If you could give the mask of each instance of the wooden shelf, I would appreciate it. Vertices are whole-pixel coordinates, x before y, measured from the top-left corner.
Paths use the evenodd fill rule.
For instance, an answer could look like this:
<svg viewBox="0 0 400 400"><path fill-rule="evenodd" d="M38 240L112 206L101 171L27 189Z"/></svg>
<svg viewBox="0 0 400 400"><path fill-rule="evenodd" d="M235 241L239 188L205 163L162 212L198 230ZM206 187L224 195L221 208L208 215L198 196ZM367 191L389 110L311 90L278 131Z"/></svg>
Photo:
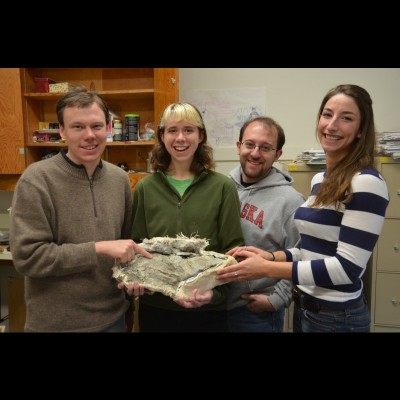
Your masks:
<svg viewBox="0 0 400 400"><path fill-rule="evenodd" d="M106 146L112 146L110 147L118 146L122 147L127 146L153 146L155 143L154 139L149 141L130 141L122 142L124 141L108 142L107 141ZM67 143L53 142L34 142L27 144L27 147L67 147Z"/></svg>
<svg viewBox="0 0 400 400"><path fill-rule="evenodd" d="M54 142L33 142L25 144L28 147L67 147L67 145L66 143Z"/></svg>
<svg viewBox="0 0 400 400"><path fill-rule="evenodd" d="M58 119L56 111L56 103L66 93L37 93L36 78L46 78L58 82L67 82L72 85L81 85L87 88L92 88L107 101L109 109L122 120L126 114L134 113L140 115L141 133L147 123L153 123L156 127L165 107L179 99L179 80L177 68L10 68L0 70L0 103L7 105L1 114L4 123L0 130L0 142L3 151L0 163L0 190L12 191L20 175L29 165L42 159L52 153L67 147L67 142L33 142L33 133L39 129L39 122L56 122ZM117 165L122 162L126 164L129 170L141 171L147 169L147 158L156 140L149 141L117 142L107 142L103 159Z"/></svg>
<svg viewBox="0 0 400 400"><path fill-rule="evenodd" d="M107 146L152 146L156 143L155 142L154 140L150 140L148 141L129 141L125 142L121 141L111 142L107 142Z"/></svg>
<svg viewBox="0 0 400 400"><path fill-rule="evenodd" d="M154 95L154 89L143 89L141 90L130 90L108 91L99 91L98 93L104 97L104 99L109 100L117 99L128 100L153 99Z"/></svg>
<svg viewBox="0 0 400 400"><path fill-rule="evenodd" d="M98 91L99 94L105 98L103 99L110 100L117 99L130 100L151 99L154 95L154 89L141 89L139 90L126 90L104 91ZM56 100L62 97L66 93L27 93L23 96L26 98L43 101L51 101Z"/></svg>

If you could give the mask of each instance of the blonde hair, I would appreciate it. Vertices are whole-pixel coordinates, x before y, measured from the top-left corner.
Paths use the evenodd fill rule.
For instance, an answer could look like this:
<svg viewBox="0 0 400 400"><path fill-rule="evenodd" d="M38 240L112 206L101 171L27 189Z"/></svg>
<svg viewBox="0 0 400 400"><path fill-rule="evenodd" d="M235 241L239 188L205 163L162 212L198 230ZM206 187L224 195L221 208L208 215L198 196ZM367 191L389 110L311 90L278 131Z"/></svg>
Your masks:
<svg viewBox="0 0 400 400"><path fill-rule="evenodd" d="M207 133L201 113L195 106L189 103L172 103L164 111L160 120L157 133L157 142L152 152L152 158L151 162L154 171L167 171L171 161L171 157L166 148L162 140L166 124L171 121L185 121L199 128L199 132L202 136L202 140L199 144L194 156L190 169L196 176L203 171L209 169L215 169L215 162L213 159L213 149L207 142Z"/></svg>
<svg viewBox="0 0 400 400"><path fill-rule="evenodd" d="M201 130L205 130L204 122L200 113L195 106L188 103L173 103L168 106L164 111L159 124L159 130L162 129L164 130L165 126L168 122L172 120L178 121L186 121L193 125L197 126Z"/></svg>

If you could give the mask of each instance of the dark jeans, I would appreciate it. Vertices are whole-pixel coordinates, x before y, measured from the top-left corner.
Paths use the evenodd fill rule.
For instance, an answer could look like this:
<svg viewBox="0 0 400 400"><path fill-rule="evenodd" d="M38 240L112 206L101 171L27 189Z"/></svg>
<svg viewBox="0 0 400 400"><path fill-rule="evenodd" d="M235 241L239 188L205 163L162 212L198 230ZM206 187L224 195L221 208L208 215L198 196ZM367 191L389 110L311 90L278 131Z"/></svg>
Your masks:
<svg viewBox="0 0 400 400"><path fill-rule="evenodd" d="M227 325L226 311L203 311L197 310L174 311L153 307L140 303L139 312L139 322L140 332L228 332Z"/></svg>
<svg viewBox="0 0 400 400"><path fill-rule="evenodd" d="M370 332L370 317L367 304L363 303L358 307L339 310L335 310L315 312L310 311L303 308L299 308L296 304L294 305L293 324L293 332L300 332Z"/></svg>
<svg viewBox="0 0 400 400"><path fill-rule="evenodd" d="M278 333L283 332L285 307L282 307L275 312L267 312L256 313L248 310L246 306L242 306L228 311L228 324L230 332L259 332Z"/></svg>

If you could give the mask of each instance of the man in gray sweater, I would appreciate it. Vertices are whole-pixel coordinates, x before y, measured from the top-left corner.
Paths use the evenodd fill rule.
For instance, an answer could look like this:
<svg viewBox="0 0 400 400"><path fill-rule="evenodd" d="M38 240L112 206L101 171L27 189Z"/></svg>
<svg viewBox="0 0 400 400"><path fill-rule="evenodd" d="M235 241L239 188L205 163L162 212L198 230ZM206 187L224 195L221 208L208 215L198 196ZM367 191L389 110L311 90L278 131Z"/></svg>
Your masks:
<svg viewBox="0 0 400 400"><path fill-rule="evenodd" d="M151 259L151 255L130 239L132 220L132 195L129 178L123 170L101 159L106 143L109 114L107 105L102 98L95 93L81 89L67 94L57 102L57 114L60 126L60 135L67 140L68 150L63 150L54 157L31 164L20 177L13 196L10 235L10 245L15 269L25 276L25 298L27 310L25 332L125 332L125 313L130 305L125 293L117 287L117 283L112 277L112 268L115 259L123 263L131 261L137 251Z"/></svg>
<svg viewBox="0 0 400 400"><path fill-rule="evenodd" d="M303 196L292 187L293 178L272 166L283 154L282 148L285 142L285 136L282 127L271 118L263 117L257 117L244 123L240 131L237 149L240 159L240 165L233 169L229 175L236 185L241 203L241 224L244 237L247 246L256 246L268 251L274 251L294 246L300 238L298 231L293 221L293 215L295 211L304 201ZM292 293L292 285L290 281L266 278L250 281L232 282L228 302L228 324L231 332L283 332L285 307L290 305Z"/></svg>

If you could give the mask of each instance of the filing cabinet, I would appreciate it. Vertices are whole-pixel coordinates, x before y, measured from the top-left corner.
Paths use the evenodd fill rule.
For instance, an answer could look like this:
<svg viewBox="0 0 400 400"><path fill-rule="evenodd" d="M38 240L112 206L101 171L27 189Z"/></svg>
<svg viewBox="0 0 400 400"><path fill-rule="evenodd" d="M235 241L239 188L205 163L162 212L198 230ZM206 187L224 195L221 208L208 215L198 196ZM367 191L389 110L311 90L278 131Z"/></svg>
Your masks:
<svg viewBox="0 0 400 400"><path fill-rule="evenodd" d="M314 175L322 170L326 169L326 164L310 164L300 163L292 161L288 162L284 161L280 161L279 166L283 171L290 175L294 179L293 186L296 190L300 192L306 198L309 196L311 188L311 180Z"/></svg>
<svg viewBox="0 0 400 400"><path fill-rule="evenodd" d="M395 160L389 157L376 157L376 166L386 181L390 198L390 202L388 206L382 231L374 250L363 279L366 294L371 314L371 332L400 332L400 160ZM306 197L309 193L311 179L321 168L321 166L304 164L292 162L281 162L282 169L294 178L293 186ZM286 330L292 331L292 305L286 314Z"/></svg>
<svg viewBox="0 0 400 400"><path fill-rule="evenodd" d="M378 242L374 250L370 266L372 271L369 289L371 300L371 331L378 332L400 332L400 160L394 160L389 157L377 157L377 165L378 169L386 181L388 188L390 200L386 213L384 225Z"/></svg>

